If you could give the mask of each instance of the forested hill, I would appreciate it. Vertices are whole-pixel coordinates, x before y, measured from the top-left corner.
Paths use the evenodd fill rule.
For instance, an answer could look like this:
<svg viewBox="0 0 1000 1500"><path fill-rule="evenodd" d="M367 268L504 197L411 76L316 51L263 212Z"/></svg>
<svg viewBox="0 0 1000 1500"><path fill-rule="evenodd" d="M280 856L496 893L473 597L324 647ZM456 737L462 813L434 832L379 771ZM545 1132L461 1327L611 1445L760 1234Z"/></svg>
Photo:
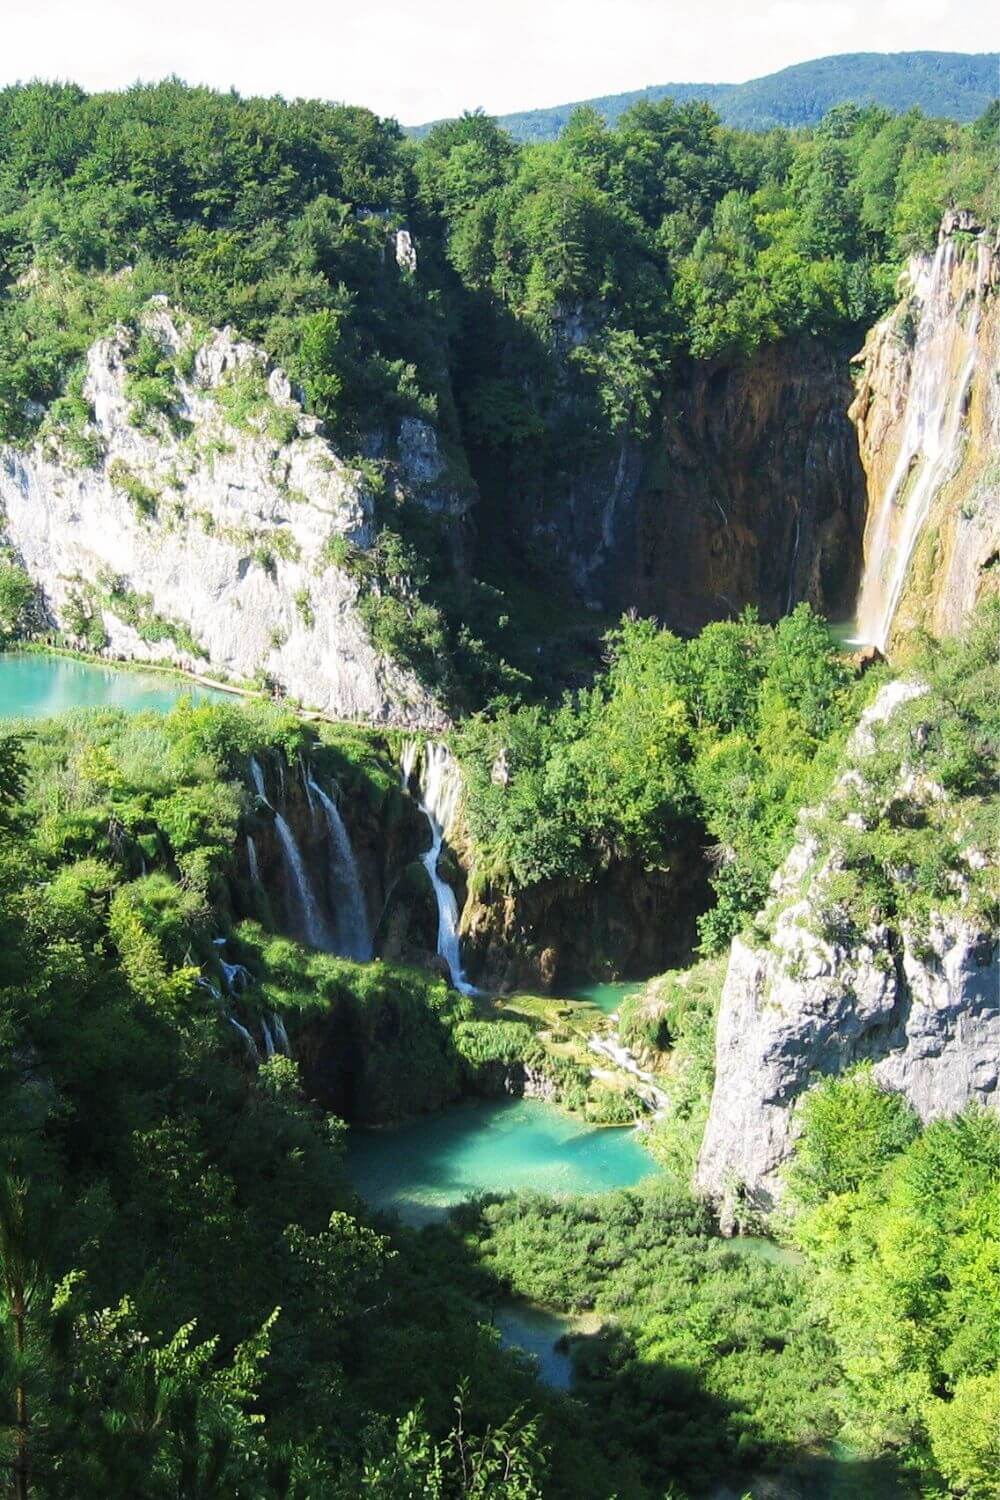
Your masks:
<svg viewBox="0 0 1000 1500"><path fill-rule="evenodd" d="M967 122L981 114L998 91L1000 55L935 52L852 53L811 60L741 84L715 83L666 83L623 93L502 116L498 123L520 141L550 141L558 138L576 108L585 102L611 124L639 101L656 102L668 97L680 102L695 99L709 103L727 125L753 130L815 125L829 109L841 103L876 104L901 112L917 107L927 114ZM410 133L420 137L433 126L416 126Z"/></svg>

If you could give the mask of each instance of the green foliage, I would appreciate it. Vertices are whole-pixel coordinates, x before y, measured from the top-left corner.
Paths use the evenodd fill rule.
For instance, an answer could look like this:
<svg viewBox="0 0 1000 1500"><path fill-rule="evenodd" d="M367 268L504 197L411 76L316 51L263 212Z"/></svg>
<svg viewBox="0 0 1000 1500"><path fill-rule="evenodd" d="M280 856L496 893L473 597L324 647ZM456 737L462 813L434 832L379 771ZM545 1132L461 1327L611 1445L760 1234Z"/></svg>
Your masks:
<svg viewBox="0 0 1000 1500"><path fill-rule="evenodd" d="M891 1442L905 1449L914 1465L938 1469L951 1491L984 1497L994 1492L1000 1473L993 1394L1000 1325L1000 1240L997 1235L1000 1134L996 1119L972 1105L957 1119L936 1121L920 1131L904 1104L884 1095L865 1074L824 1084L807 1096L802 1109L803 1131L789 1178L798 1209L790 1228L809 1259L818 1303L837 1345L847 1393L847 1432L872 1447Z"/></svg>
<svg viewBox="0 0 1000 1500"><path fill-rule="evenodd" d="M923 690L898 705L885 722L874 725L867 744L852 758L855 775L843 778L809 825L826 872L813 893L824 936L853 940L874 922L883 922L918 948L931 923L955 909L988 928L994 923L998 896L995 871L981 856L991 845L998 807L995 773L1000 741L995 705L1000 687L1000 604L987 600L975 611L963 636L944 642L914 642L913 667ZM768 923L777 915L777 906L768 913Z"/></svg>
<svg viewBox="0 0 1000 1500"><path fill-rule="evenodd" d="M156 516L160 498L159 492L134 473L123 459L117 458L108 466L108 477L113 489L125 495L139 519L151 519Z"/></svg>
<svg viewBox="0 0 1000 1500"><path fill-rule="evenodd" d="M0 439L27 443L39 429L71 463L94 465L101 447L83 391L84 354L93 341L117 328L124 343L133 420L148 433L183 432L178 393L204 329L228 324L281 364L342 451L391 453L403 415L430 420L460 488L474 472L483 501L482 579L469 578L441 524L386 484L377 459L359 462L383 533L407 549L406 567L387 573L335 541L329 562L352 570L363 586L362 612L377 650L415 671L458 711L546 689L538 632L511 603L509 495L525 496L543 517L548 498L617 472L656 431L675 368L694 358L741 357L790 334L852 339L890 304L903 255L931 243L944 207L956 204L988 216L997 210L990 123L964 127L871 106L840 106L812 130L752 137L725 128L704 102L639 99L610 130L594 110L579 110L558 142L525 150L483 115L435 128L418 146L404 141L397 126L354 108L216 94L172 81L89 98L76 88L29 84L0 94L2 257L0 288ZM217 394L230 423L266 433L277 447L295 440L299 409L270 399L265 365L231 374ZM166 294L192 322L184 350L169 357L141 315L152 293ZM390 237L405 222L420 248L417 275L396 265ZM579 676L555 639L546 666L560 687ZM154 497L138 478L128 489L140 515L151 515ZM272 570L276 555L263 540L257 560Z"/></svg>
<svg viewBox="0 0 1000 1500"><path fill-rule="evenodd" d="M645 867L658 868L698 823L719 843L718 903L702 924L706 949L720 948L762 901L772 871L791 840L795 819L805 797L832 772L835 750L858 709L848 690L849 672L822 622L803 605L775 627L762 626L750 611L738 622L711 625L687 644L648 621L627 620L607 638L609 666L591 689L566 700L559 709L509 708L464 722L454 738L468 784L467 814L479 872L484 878L521 887L561 877L585 877L615 859L638 859ZM492 775L500 757L506 767L506 779Z"/></svg>
<svg viewBox="0 0 1000 1500"><path fill-rule="evenodd" d="M395 1496L400 1473L411 1473L420 1494L517 1495L600 1500L611 1490L607 1466L574 1409L542 1390L517 1356L504 1353L466 1289L475 1272L434 1283L412 1243L393 1245L364 1219L341 1166L342 1125L305 1099L302 1083L324 1038L337 1056L370 1058L360 1082L383 1117L443 1102L460 1083L461 1064L449 1036L470 1005L438 979L382 964L359 966L313 954L248 925L234 938L257 980L243 999L222 1001L194 979L215 972L214 936L226 925L234 838L248 807L246 756L304 755L380 805L399 795L394 766L360 730L311 727L272 708L183 704L167 716L100 711L66 716L0 746L0 1144L0 1459L12 1473L22 1461L40 1500L81 1500L112 1495L356 1496L370 1483ZM225 1022L234 1007L254 1026L261 1010L283 1014L303 1066L279 1056L253 1070Z"/></svg>
<svg viewBox="0 0 1000 1500"><path fill-rule="evenodd" d="M34 587L26 571L13 559L0 553L0 647L16 638L24 628L35 593Z"/></svg>
<svg viewBox="0 0 1000 1500"><path fill-rule="evenodd" d="M624 1044L635 1050L652 1049L651 1063L657 1070L670 1103L651 1129L649 1147L656 1160L682 1185L692 1180L710 1105L715 1076L715 1030L727 962L726 957L703 960L689 969L668 973L651 982L642 993L623 1003L619 1029Z"/></svg>
<svg viewBox="0 0 1000 1500"><path fill-rule="evenodd" d="M683 1493L702 1493L736 1464L741 1471L779 1455L808 1435L812 1440L836 1430L827 1383L836 1378L832 1344L809 1307L808 1282L794 1267L759 1260L714 1238L706 1210L682 1189L658 1183L632 1190L563 1201L527 1193L501 1200L487 1199L455 1212L451 1233L474 1244L483 1263L501 1285L553 1307L601 1312L609 1321L600 1334L582 1341L576 1355L576 1396L601 1413L601 1427L622 1459L619 1481L624 1492L638 1478L654 1487L667 1474Z"/></svg>
<svg viewBox="0 0 1000 1500"><path fill-rule="evenodd" d="M813 1208L832 1196L859 1190L879 1176L887 1161L906 1148L918 1132L918 1121L901 1096L881 1089L873 1079L870 1067L862 1068L852 1074L823 1081L807 1092L800 1109L802 1137L788 1176L788 1191L793 1203L804 1208Z"/></svg>

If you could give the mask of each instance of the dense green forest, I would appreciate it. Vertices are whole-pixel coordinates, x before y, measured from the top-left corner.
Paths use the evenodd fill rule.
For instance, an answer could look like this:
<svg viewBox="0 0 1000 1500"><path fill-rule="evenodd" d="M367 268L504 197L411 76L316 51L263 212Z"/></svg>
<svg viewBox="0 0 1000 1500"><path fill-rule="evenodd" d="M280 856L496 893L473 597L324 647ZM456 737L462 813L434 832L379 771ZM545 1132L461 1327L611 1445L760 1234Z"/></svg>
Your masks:
<svg viewBox="0 0 1000 1500"><path fill-rule="evenodd" d="M966 122L980 116L996 93L998 55L920 52L845 54L810 60L741 84L669 83L587 100L500 116L498 123L518 141L533 142L556 140L578 107L594 108L610 127L633 105L671 100L678 104L696 100L709 105L726 125L748 130L811 126L837 104L878 105L899 113L917 107L927 114ZM414 127L409 133L420 137L435 126Z"/></svg>
<svg viewBox="0 0 1000 1500"><path fill-rule="evenodd" d="M488 118L473 115L438 127L418 144L363 109L226 96L169 82L90 98L71 85L33 84L0 92L0 437L26 443L46 419L71 436L78 463L90 462L81 360L92 339L135 314L153 292L165 292L201 326L231 324L281 362L346 455L361 458L380 509L381 541L364 562L376 578L365 613L376 644L426 676L458 709L554 688L567 679L562 651L536 652L563 609L552 560L518 548L505 521L511 494L535 496L538 509L630 439L652 433L675 376L691 360L743 360L763 344L794 336L856 338L890 302L905 254L933 244L942 212L953 201L996 217L995 106L973 125L843 104L813 129L752 134L731 130L703 103L637 103L610 131L593 109L578 110L558 143L522 147ZM458 484L478 481L480 547L469 576L455 574L441 519L393 501L378 461L365 457L374 438L390 439L404 413L433 421ZM153 420L169 419L172 372L139 340L130 388ZM388 235L405 223L419 248L417 272L397 266Z"/></svg>

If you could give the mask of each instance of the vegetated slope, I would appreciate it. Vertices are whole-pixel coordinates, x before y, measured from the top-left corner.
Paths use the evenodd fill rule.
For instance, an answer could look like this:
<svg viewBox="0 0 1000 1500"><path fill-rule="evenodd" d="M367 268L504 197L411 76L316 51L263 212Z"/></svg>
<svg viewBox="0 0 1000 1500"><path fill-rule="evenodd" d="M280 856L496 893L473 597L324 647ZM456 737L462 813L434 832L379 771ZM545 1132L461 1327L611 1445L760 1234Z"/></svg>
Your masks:
<svg viewBox="0 0 1000 1500"><path fill-rule="evenodd" d="M931 115L967 122L983 112L998 90L998 53L907 52L841 54L800 63L743 83L669 83L545 108L516 112L499 117L499 123L516 139L527 142L552 141L562 133L574 110L584 105L595 108L610 125L635 104L644 102L700 100L710 105L727 125L752 130L815 125L828 110L840 103L875 104L900 112L917 107ZM420 125L409 132L417 137L426 134L433 125Z"/></svg>

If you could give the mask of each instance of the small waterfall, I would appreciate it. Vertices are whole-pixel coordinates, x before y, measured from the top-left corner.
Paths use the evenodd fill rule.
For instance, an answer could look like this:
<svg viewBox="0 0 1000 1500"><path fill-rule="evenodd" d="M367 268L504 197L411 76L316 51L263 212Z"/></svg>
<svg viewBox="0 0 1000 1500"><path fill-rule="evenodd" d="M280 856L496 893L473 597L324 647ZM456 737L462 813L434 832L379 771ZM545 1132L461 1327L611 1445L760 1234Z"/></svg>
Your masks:
<svg viewBox="0 0 1000 1500"><path fill-rule="evenodd" d="M326 952L334 952L336 946L318 902L292 829L282 815L275 810L274 815L275 829L281 846L288 885L299 914L299 924L304 941L310 946Z"/></svg>
<svg viewBox="0 0 1000 1500"><path fill-rule="evenodd" d="M410 782L416 769L420 748L420 742L416 740L410 740L404 743L400 761L402 786L404 790L408 790Z"/></svg>
<svg viewBox="0 0 1000 1500"><path fill-rule="evenodd" d="M865 568L858 606L858 639L885 649L916 546L937 491L955 474L961 460L963 423L977 356L977 338L988 255L984 244L978 244L975 289L971 308L962 311L961 277L955 289L956 241L942 233L932 264L915 275L913 291L922 306L912 359L900 447L896 464L868 527Z"/></svg>
<svg viewBox="0 0 1000 1500"><path fill-rule="evenodd" d="M271 1024L272 1030L278 1050L285 1056L291 1056L291 1049L286 1029L281 1016L274 1012L271 1016Z"/></svg>
<svg viewBox="0 0 1000 1500"><path fill-rule="evenodd" d="M281 849L290 904L297 910L300 934L308 945L326 952L334 952L336 946L320 907L293 832L284 816L267 801L263 770L255 757L251 757L250 764L251 777L259 798L272 810L275 829ZM279 760L282 790L284 785L283 771Z"/></svg>
<svg viewBox="0 0 1000 1500"><path fill-rule="evenodd" d="M343 956L362 962L369 962L374 954L364 894L357 862L348 833L336 804L311 775L306 774L306 784L310 794L315 794L322 807L332 847L331 875L337 902L337 951Z"/></svg>
<svg viewBox="0 0 1000 1500"><path fill-rule="evenodd" d="M246 838L248 869L252 880L255 884L260 885L261 881L257 851L255 842L252 836L247 833Z"/></svg>
<svg viewBox="0 0 1000 1500"><path fill-rule="evenodd" d="M262 767L255 756L251 756L249 764L251 777L256 793L265 806L271 807L266 794L266 785Z"/></svg>
<svg viewBox="0 0 1000 1500"><path fill-rule="evenodd" d="M793 548L789 576L786 604L786 614L792 613L795 590L796 574L800 543L801 523L801 505L796 506Z"/></svg>
<svg viewBox="0 0 1000 1500"><path fill-rule="evenodd" d="M266 1018L262 1018L261 1024L262 1028L262 1033L265 1049L265 1058L269 1059L275 1055L276 1049L274 1039Z"/></svg>
<svg viewBox="0 0 1000 1500"><path fill-rule="evenodd" d="M478 993L465 977L461 961L459 934L459 916L455 894L449 884L440 877L437 866L445 834L454 825L461 789L461 780L456 763L445 745L439 742L426 742L420 780L420 805L431 829L432 845L420 857L431 881L438 909L437 953L446 962L453 986L467 995ZM410 741L404 748L401 767L405 787L414 773L419 746Z"/></svg>
<svg viewBox="0 0 1000 1500"><path fill-rule="evenodd" d="M242 964L230 964L220 957L219 962L223 975L226 991L230 996L237 997L243 994L252 982L252 977L249 970Z"/></svg>
<svg viewBox="0 0 1000 1500"><path fill-rule="evenodd" d="M226 1018L243 1039L248 1055L257 1064L260 1060L260 1055L256 1044L250 1032L232 1015Z"/></svg>

